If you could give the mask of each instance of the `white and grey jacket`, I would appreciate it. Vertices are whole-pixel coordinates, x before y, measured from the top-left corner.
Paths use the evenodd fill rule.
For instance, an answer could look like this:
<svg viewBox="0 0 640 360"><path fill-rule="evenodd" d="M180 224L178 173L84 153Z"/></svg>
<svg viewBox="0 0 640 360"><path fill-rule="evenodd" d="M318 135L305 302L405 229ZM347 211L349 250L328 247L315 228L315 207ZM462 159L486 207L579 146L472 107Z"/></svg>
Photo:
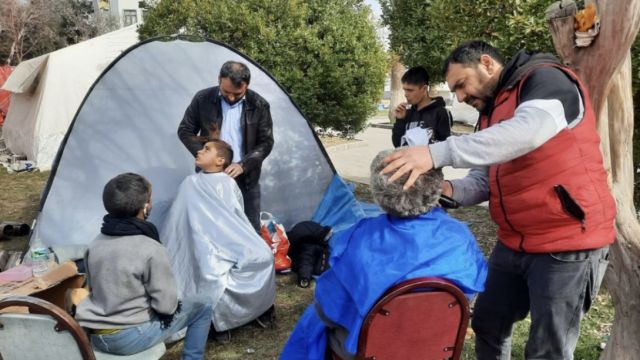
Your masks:
<svg viewBox="0 0 640 360"><path fill-rule="evenodd" d="M468 175L462 179L450 180L454 190L453 198L463 205L472 205L489 200L488 167L515 159L536 149L552 138L565 128L574 128L581 120L584 113L584 107L580 93L576 85L561 70L551 67L535 69L527 78L522 86L518 104L513 117L480 131L467 135L450 137L445 141L430 145L430 151L436 168L451 166L455 168L471 168ZM505 67L498 84L497 92L503 88L514 86L518 83L527 67L536 56L548 60L550 55L540 54L533 55L521 50Z"/></svg>

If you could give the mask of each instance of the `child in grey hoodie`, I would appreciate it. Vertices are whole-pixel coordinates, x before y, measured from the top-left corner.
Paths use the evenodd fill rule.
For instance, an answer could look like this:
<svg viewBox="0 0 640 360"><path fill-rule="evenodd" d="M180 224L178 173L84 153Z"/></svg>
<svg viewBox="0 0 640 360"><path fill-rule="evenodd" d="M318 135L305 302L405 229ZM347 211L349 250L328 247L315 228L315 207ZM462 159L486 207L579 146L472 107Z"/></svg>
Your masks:
<svg viewBox="0 0 640 360"><path fill-rule="evenodd" d="M159 343L187 326L182 359L199 359L203 357L211 321L211 305L204 299L188 299L178 300L175 279L170 266L166 249L160 242L156 227L146 220L151 209L151 185L144 177L130 172L116 176L107 183L103 192L103 202L108 213L104 218L101 233L90 245L85 255L85 261L91 294L79 304L76 311L76 318L83 327L87 328L93 346L101 351L121 355L129 355L143 351Z"/></svg>

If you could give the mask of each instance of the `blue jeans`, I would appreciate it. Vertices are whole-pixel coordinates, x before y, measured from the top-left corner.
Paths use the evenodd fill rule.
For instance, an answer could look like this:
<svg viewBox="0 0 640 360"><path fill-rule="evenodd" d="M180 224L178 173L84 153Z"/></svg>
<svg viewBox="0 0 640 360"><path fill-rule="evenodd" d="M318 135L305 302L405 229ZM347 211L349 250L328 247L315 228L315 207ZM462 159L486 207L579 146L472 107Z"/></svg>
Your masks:
<svg viewBox="0 0 640 360"><path fill-rule="evenodd" d="M168 337L186 327L187 331L185 338L182 359L189 360L198 360L203 358L211 322L212 309L210 303L203 298L189 298L182 301L181 311L175 314L170 326L166 329L161 328L161 322L156 318L134 327L123 329L113 334L105 335L91 334L90 338L93 346L100 351L120 355L129 355L141 352L163 341Z"/></svg>
<svg viewBox="0 0 640 360"><path fill-rule="evenodd" d="M531 322L528 340L525 349L525 358L529 360L538 359L572 359L579 335L580 320L591 304L597 293L608 262L608 247L600 249L551 253L530 254L512 251L499 242L494 249L489 260L489 270L484 292L479 295L474 310L472 321L472 327L476 334L476 351L477 359L509 360L511 356L511 339L513 324L531 314Z"/></svg>

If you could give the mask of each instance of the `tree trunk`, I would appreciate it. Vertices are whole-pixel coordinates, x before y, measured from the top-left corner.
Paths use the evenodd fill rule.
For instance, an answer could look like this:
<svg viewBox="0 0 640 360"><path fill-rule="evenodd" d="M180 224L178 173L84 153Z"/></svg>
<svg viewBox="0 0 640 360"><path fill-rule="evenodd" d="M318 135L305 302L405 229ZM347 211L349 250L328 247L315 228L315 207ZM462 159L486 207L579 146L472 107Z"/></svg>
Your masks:
<svg viewBox="0 0 640 360"><path fill-rule="evenodd" d="M16 42L14 40L10 48L9 54L6 60L6 64L10 66L12 65L12 60L14 56L16 46Z"/></svg>
<svg viewBox="0 0 640 360"><path fill-rule="evenodd" d="M401 64L397 55L394 59L393 64L391 68L391 96L389 108L388 116L391 122L395 122L395 109L397 105L405 101L405 99L402 87L401 79L406 70L405 66Z"/></svg>
<svg viewBox="0 0 640 360"><path fill-rule="evenodd" d="M607 272L606 281L615 305L615 317L611 337L600 359L622 359L629 358L630 354L640 354L640 287L640 269L638 265L640 258L640 228L633 202L634 169L632 156L633 114L631 83L631 66L630 53L628 52L625 62L613 79L610 91L607 97L610 141L611 174L613 179L613 194L618 204L616 222L618 232L617 243L611 249L611 265Z"/></svg>
<svg viewBox="0 0 640 360"><path fill-rule="evenodd" d="M616 225L618 232L616 242L611 248L610 265L606 277L607 287L612 296L616 312L610 340L601 356L602 359L627 359L640 352L640 285L640 228L633 202L634 168L632 158L633 114L633 102L631 90L631 76L630 49L640 26L640 0L595 0L601 21L601 32L589 48L578 48L573 45L573 20L562 18L550 20L550 29L556 49L563 62L574 68L588 87L595 112L598 116L598 131L602 140L602 148L606 166L609 171L613 195L617 203Z"/></svg>

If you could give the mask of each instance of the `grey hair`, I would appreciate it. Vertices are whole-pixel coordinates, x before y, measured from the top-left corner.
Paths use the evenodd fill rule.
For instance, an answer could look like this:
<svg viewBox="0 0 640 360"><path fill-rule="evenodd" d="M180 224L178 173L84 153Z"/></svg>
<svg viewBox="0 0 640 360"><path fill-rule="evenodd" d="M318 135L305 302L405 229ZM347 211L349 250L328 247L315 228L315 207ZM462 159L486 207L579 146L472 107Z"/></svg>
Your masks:
<svg viewBox="0 0 640 360"><path fill-rule="evenodd" d="M403 190L403 185L409 177L408 173L391 183L386 180L394 173L385 174L381 174L382 169L387 165L382 160L395 150L384 150L379 153L372 162L370 168L371 173L370 178L370 188L375 202L386 212L392 215L400 217L414 217L426 213L436 205L441 194L441 186L444 179L441 169L434 169L426 173L419 176L413 186L407 190Z"/></svg>
<svg viewBox="0 0 640 360"><path fill-rule="evenodd" d="M103 192L103 203L105 208L110 215L118 218L135 217L144 206L149 201L151 189L151 184L143 176L133 173L125 173L117 176L110 180L105 186Z"/></svg>
<svg viewBox="0 0 640 360"><path fill-rule="evenodd" d="M251 76L249 68L244 64L240 62L231 61L227 61L222 65L219 76L221 78L227 78L232 82L233 86L237 88L241 86L243 82L249 85Z"/></svg>

